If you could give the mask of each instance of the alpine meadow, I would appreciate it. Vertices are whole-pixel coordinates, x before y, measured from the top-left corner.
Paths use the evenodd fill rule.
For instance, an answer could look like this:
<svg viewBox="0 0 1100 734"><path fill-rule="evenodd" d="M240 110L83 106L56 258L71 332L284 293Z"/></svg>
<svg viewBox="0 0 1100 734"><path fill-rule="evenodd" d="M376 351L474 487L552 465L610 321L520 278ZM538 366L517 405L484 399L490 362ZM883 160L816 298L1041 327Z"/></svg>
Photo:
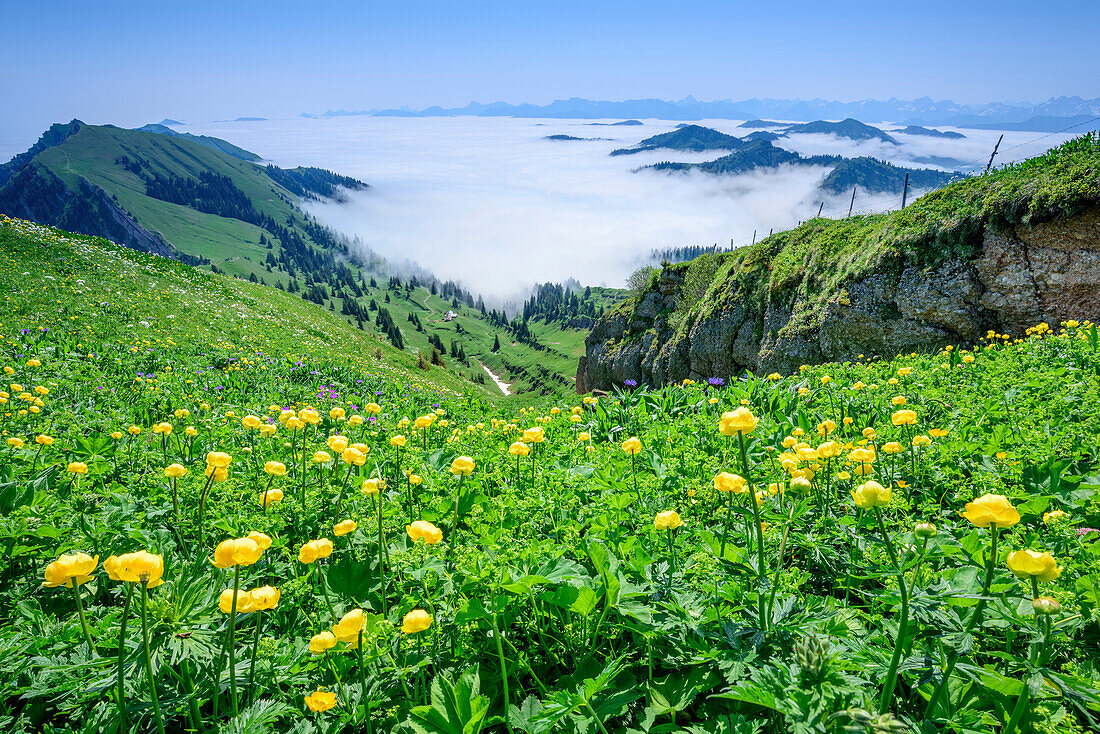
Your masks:
<svg viewBox="0 0 1100 734"><path fill-rule="evenodd" d="M820 7L799 1L783 8L623 3L399 7L337 0L312 7L203 2L184 8L160 4L11 8L12 35L0 50L0 87L12 104L0 117L0 732L35 734L1075 734L1100 731L1100 95L1095 7L1084 3Z"/></svg>

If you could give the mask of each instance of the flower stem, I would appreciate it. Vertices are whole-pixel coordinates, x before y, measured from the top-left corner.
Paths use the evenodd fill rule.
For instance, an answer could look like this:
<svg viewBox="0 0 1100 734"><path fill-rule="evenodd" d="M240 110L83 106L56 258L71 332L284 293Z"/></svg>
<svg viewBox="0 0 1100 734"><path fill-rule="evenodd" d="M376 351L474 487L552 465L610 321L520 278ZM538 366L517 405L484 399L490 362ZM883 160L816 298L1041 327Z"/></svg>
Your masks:
<svg viewBox="0 0 1100 734"><path fill-rule="evenodd" d="M495 610L491 618L498 658L500 662L502 683L504 699L505 723L510 734L513 732L510 720L509 712L510 706L510 696L509 685L506 662L501 641L501 633L497 621L497 615Z"/></svg>
<svg viewBox="0 0 1100 734"><path fill-rule="evenodd" d="M230 614L230 624L228 634L228 648L232 711L235 718L238 714L238 702L236 686L235 628L238 600L240 569L238 564L234 569L234 576L233 599Z"/></svg>
<svg viewBox="0 0 1100 734"><path fill-rule="evenodd" d="M81 599L78 585L74 579L70 579L69 583L75 599L79 618L84 636L92 652L94 652L95 648L91 637Z"/></svg>
<svg viewBox="0 0 1100 734"><path fill-rule="evenodd" d="M885 678L879 704L879 714L887 713L893 701L893 695L897 679L897 673L907 634L908 626L909 597L902 567L899 561L898 556L883 521L880 509L875 506L874 513L892 563L897 571L899 591L901 598L901 606L897 637L892 657Z"/></svg>
<svg viewBox="0 0 1100 734"><path fill-rule="evenodd" d="M964 635L970 632L980 621L984 613L985 606L998 556L998 529L995 523L990 523L991 541L991 550L987 565L982 596L980 600L963 631ZM926 708L924 717L927 721L934 711L939 699L946 690L949 679L958 661L958 652L953 649L950 654L940 682L934 690Z"/></svg>
<svg viewBox="0 0 1100 734"><path fill-rule="evenodd" d="M258 652L258 645L260 640L263 611L261 608L257 614L253 643L248 682L249 702L253 702L255 698L254 687L254 680L256 664Z"/></svg>
<svg viewBox="0 0 1100 734"><path fill-rule="evenodd" d="M124 667L126 635L129 608L131 601L133 589L133 584L127 584L127 588L120 625L117 661L117 683L118 703L120 719L120 734L126 734L128 727L128 719L126 711L126 705L124 679Z"/></svg>
<svg viewBox="0 0 1100 734"><path fill-rule="evenodd" d="M764 615L765 609L765 599L763 589L763 582L766 576L767 570L764 557L764 545L763 530L760 515L759 505L756 494L752 484L744 433L738 432L741 461L746 486L752 498L758 555L758 595L759 619L762 630L766 630L767 626Z"/></svg>
<svg viewBox="0 0 1100 734"><path fill-rule="evenodd" d="M147 582L142 582L141 607L142 631L145 665L156 723L160 734L165 734L152 666L148 633L147 610L147 600L148 586Z"/></svg>

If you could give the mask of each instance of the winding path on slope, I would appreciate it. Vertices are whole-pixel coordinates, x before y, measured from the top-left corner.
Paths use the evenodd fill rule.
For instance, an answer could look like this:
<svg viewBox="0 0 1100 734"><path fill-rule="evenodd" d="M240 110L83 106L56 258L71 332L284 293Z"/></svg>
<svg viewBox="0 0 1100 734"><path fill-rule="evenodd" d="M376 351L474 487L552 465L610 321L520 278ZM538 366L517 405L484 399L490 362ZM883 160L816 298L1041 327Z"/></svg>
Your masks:
<svg viewBox="0 0 1100 734"><path fill-rule="evenodd" d="M476 358L471 358L479 364L505 396L509 396L513 394L509 391L510 383L505 383L484 364Z"/></svg>

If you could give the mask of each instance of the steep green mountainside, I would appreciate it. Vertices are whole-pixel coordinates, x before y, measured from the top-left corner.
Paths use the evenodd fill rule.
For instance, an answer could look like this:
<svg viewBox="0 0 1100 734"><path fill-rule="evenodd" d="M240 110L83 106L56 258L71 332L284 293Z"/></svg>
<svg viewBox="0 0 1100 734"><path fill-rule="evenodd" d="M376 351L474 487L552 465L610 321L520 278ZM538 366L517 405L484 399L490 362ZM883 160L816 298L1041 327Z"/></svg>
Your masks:
<svg viewBox="0 0 1100 734"><path fill-rule="evenodd" d="M184 138L245 161L256 162L262 160L258 155L218 138L179 132L164 124L151 123L135 129L138 131Z"/></svg>
<svg viewBox="0 0 1100 734"><path fill-rule="evenodd" d="M229 143L107 126L91 126L77 121L52 127L30 151L0 168L0 212L77 232L105 237L121 244L283 290L335 312L364 333L385 337L389 343L427 364L437 348L435 363L470 381L496 389L479 360L511 387L510 392L572 392L572 377L588 325L619 296L599 290L582 304L574 299L563 308L529 312L517 322L479 307L476 298L453 283L393 274L390 264L366 250L350 253L347 246L298 207L302 198L342 199L344 190L365 189L367 184L320 169L261 166L221 151Z"/></svg>
<svg viewBox="0 0 1100 734"><path fill-rule="evenodd" d="M880 129L851 118L838 122L816 121L807 123L788 125L784 131L786 133L819 133L830 134L854 140L862 140L877 139L887 143L898 144L896 140Z"/></svg>

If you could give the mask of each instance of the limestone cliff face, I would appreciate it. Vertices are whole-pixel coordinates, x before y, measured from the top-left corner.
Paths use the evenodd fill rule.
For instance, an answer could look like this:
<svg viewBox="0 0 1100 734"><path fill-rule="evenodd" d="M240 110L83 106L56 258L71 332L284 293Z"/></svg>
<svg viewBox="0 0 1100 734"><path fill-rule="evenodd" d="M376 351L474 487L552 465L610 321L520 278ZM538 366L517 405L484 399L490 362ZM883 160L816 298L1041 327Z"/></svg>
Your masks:
<svg viewBox="0 0 1100 734"><path fill-rule="evenodd" d="M886 356L974 342L991 330L1020 336L1027 327L1045 321L1053 325L1071 319L1100 321L1100 208L1093 208L1078 216L1028 227L986 229L976 253L968 259L948 259L932 268L878 268L851 278L806 327L791 324L800 303L784 305L781 299L769 300L763 314L752 313L752 306L732 292L724 307L699 316L688 325L675 323L682 270L664 269L656 287L641 295L632 313L613 312L597 323L588 337L577 375L578 390L607 389L630 379L654 385L690 378L728 377L744 371L788 373L804 363L853 360L860 354Z"/></svg>

